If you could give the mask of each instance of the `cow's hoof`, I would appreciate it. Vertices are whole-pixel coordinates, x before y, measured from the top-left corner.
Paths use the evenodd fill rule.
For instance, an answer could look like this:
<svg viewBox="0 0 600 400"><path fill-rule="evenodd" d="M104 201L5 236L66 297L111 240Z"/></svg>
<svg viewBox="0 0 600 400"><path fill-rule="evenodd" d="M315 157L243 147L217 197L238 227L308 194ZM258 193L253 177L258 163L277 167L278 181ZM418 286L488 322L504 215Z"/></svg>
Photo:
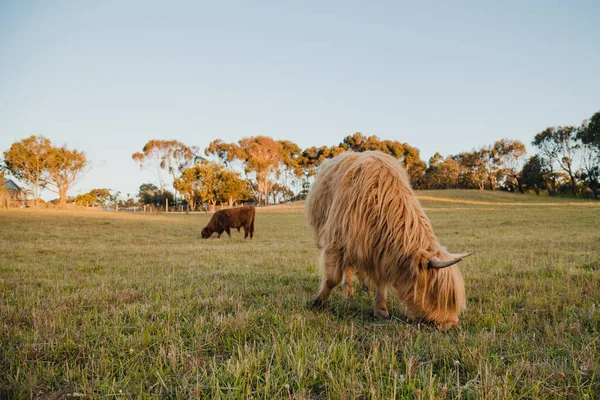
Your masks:
<svg viewBox="0 0 600 400"><path fill-rule="evenodd" d="M443 331L449 330L454 328L458 326L458 322L457 320L455 321L445 321L440 323L436 323L437 328Z"/></svg>
<svg viewBox="0 0 600 400"><path fill-rule="evenodd" d="M314 310L322 310L324 306L324 305L323 301L319 298L316 298L311 305L311 307L310 308Z"/></svg>
<svg viewBox="0 0 600 400"><path fill-rule="evenodd" d="M387 309L379 309L374 311L374 317L380 319L388 319L389 317L389 313Z"/></svg>
<svg viewBox="0 0 600 400"><path fill-rule="evenodd" d="M354 288L353 286L348 284L344 284L343 289L344 296L351 297L354 295Z"/></svg>

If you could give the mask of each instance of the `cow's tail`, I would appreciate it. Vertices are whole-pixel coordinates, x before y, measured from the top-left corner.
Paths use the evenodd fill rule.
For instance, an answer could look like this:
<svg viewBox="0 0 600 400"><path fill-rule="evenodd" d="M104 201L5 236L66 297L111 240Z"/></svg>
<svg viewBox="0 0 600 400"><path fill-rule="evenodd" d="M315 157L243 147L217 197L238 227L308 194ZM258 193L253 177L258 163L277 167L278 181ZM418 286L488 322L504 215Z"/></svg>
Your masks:
<svg viewBox="0 0 600 400"><path fill-rule="evenodd" d="M252 216L250 227L250 238L254 237L253 236L254 230L255 217L256 211L254 210L253 209Z"/></svg>

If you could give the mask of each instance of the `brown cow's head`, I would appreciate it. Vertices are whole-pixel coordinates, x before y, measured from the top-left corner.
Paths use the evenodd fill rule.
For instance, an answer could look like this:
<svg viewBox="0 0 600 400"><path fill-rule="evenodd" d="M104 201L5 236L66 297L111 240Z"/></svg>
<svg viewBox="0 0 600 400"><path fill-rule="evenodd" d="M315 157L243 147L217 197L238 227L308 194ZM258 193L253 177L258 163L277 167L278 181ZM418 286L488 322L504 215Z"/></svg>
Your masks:
<svg viewBox="0 0 600 400"><path fill-rule="evenodd" d="M406 303L407 311L411 316L435 323L441 330L449 329L458 325L459 315L465 308L466 303L463 277L455 264L473 253L457 254L451 254L444 251L436 256L422 259L417 273L416 280L412 288L413 292L411 296L404 296L405 299L409 297L413 300ZM405 287L400 290L411 290Z"/></svg>
<svg viewBox="0 0 600 400"><path fill-rule="evenodd" d="M202 229L201 234L202 238L209 238L213 233L213 232L210 228L206 227Z"/></svg>

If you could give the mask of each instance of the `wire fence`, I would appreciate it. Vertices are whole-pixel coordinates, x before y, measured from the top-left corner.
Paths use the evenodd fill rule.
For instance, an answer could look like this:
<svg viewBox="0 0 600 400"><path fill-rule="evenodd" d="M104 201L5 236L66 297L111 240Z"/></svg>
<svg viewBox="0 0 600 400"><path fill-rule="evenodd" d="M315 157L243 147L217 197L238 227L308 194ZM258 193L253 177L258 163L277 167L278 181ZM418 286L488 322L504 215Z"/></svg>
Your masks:
<svg viewBox="0 0 600 400"><path fill-rule="evenodd" d="M60 204L52 203L47 203L43 201L39 201L37 205L33 199L17 199L0 196L0 208L7 209L7 208L36 209L55 209L78 210L112 212L167 213L213 213L219 210L244 206L249 205L258 206L257 202L242 202L231 205L224 205L202 204L193 208L186 204L160 204L162 205L153 204L126 206L110 205L112 206L91 206L73 203L67 203L63 208Z"/></svg>

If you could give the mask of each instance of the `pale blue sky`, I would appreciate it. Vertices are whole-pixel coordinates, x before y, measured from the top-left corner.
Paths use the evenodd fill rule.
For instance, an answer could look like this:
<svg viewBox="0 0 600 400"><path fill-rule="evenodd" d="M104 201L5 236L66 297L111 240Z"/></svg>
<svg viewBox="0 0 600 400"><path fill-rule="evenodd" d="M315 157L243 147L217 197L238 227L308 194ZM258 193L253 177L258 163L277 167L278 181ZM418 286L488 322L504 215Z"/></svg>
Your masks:
<svg viewBox="0 0 600 400"><path fill-rule="evenodd" d="M204 148L216 137L229 141L260 134L293 141L302 147L338 144L344 136L358 131L408 143L419 148L425 162L436 150L446 155L476 148L505 137L522 140L533 154L530 142L536 133L551 125L579 124L600 109L600 1L425 1L421 2L221 1L206 2L92 1L0 1L0 151L5 151L12 143L35 133L86 152L93 166L71 194L81 193L100 186L135 194L141 183L155 180L151 174L139 170L130 157L150 139L175 139Z"/></svg>

